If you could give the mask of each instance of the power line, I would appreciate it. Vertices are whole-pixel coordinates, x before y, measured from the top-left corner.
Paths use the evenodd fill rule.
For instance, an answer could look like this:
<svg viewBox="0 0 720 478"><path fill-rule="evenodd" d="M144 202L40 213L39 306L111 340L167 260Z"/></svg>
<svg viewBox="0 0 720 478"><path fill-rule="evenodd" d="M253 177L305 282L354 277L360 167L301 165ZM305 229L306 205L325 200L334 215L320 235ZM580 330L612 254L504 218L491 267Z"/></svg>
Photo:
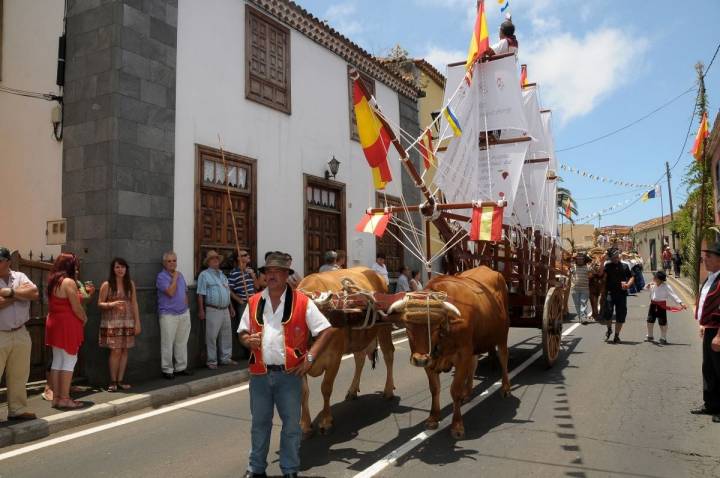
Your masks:
<svg viewBox="0 0 720 478"><path fill-rule="evenodd" d="M582 143L558 150L555 152L561 152L573 150L601 140L625 130L646 119L661 110L665 108L685 95L693 91L695 87L693 86L673 98L672 99L643 116L627 124L608 133Z"/></svg>

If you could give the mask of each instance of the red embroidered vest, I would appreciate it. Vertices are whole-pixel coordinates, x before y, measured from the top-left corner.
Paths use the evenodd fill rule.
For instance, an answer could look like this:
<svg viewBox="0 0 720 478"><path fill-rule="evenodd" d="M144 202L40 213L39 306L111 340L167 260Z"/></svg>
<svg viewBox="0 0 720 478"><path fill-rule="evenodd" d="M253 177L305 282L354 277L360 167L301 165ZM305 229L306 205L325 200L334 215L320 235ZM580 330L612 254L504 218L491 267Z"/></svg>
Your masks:
<svg viewBox="0 0 720 478"><path fill-rule="evenodd" d="M285 353L285 369L290 369L298 365L304 360L308 349L309 331L306 321L306 313L308 301L308 297L288 287L285 294L283 317L282 322L284 331ZM248 300L249 314L249 333L253 334L262 331L264 327L263 318L264 307L271 307L271 304L267 304L261 293L257 293ZM256 375L261 375L267 373L267 369L263 360L261 348L260 350L251 350L249 361L249 373Z"/></svg>
<svg viewBox="0 0 720 478"><path fill-rule="evenodd" d="M698 306L697 308L696 306L695 319L699 321L699 325L715 328L720 327L720 276L717 276L710 288L703 304L702 317L697 317ZM699 305L699 297L696 302L696 305Z"/></svg>

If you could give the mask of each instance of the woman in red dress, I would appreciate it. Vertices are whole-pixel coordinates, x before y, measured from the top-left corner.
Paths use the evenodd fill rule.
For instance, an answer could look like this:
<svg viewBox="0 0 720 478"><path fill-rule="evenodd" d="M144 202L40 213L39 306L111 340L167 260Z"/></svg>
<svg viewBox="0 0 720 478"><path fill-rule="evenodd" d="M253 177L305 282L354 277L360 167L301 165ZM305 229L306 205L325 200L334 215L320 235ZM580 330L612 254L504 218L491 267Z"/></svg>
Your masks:
<svg viewBox="0 0 720 478"><path fill-rule="evenodd" d="M78 263L77 257L71 253L62 253L57 257L49 275L47 291L48 295L49 309L45 332L45 342L47 346L51 346L53 351L53 360L50 373L51 388L55 392L52 403L53 407L64 410L70 410L83 407L83 403L70 399L70 387L74 368L77 361L77 355L84 338L84 326L87 321L87 316L81 304L80 294L75 279Z"/></svg>

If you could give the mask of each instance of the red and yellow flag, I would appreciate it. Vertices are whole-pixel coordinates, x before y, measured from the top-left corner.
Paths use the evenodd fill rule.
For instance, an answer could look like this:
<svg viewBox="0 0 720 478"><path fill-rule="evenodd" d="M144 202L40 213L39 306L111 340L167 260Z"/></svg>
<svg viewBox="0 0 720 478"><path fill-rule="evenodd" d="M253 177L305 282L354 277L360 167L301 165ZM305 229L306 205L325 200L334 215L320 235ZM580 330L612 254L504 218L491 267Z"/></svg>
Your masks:
<svg viewBox="0 0 720 478"><path fill-rule="evenodd" d="M698 161L702 160L704 152L704 139L709 136L709 132L707 118L707 113L704 113L698 130L692 150L692 154Z"/></svg>
<svg viewBox="0 0 720 478"><path fill-rule="evenodd" d="M470 236L470 240L477 241L477 240L498 241L502 240L503 210L504 208L496 206L485 206L481 207L474 207L471 221Z"/></svg>
<svg viewBox="0 0 720 478"><path fill-rule="evenodd" d="M429 127L422 136L420 142L418 143L421 154L423 158L424 167L426 170L430 168L430 166L435 164L435 160L433 152L433 140L432 133Z"/></svg>
<svg viewBox="0 0 720 478"><path fill-rule="evenodd" d="M567 200L566 201L565 214L566 218L570 219L571 217L571 203L569 199Z"/></svg>
<svg viewBox="0 0 720 478"><path fill-rule="evenodd" d="M484 7L484 1L478 2L478 10L475 24L473 30L473 34L470 42L466 64L466 74L465 78L468 84L472 81L473 68L475 64L489 48L489 37L485 12Z"/></svg>
<svg viewBox="0 0 720 478"><path fill-rule="evenodd" d="M388 150L391 143L390 135L376 115L363 91L357 83L361 80L357 79L353 83L354 109L360 142L371 170L375 189L384 189L387 183L393 180L387 158Z"/></svg>
<svg viewBox="0 0 720 478"><path fill-rule="evenodd" d="M356 226L356 232L362 232L371 233L379 237L383 236L392 215L391 213L376 213L372 214L366 213L361 220Z"/></svg>
<svg viewBox="0 0 720 478"><path fill-rule="evenodd" d="M521 87L522 87L528 84L527 75L527 65L522 63L521 68L520 77L520 81Z"/></svg>

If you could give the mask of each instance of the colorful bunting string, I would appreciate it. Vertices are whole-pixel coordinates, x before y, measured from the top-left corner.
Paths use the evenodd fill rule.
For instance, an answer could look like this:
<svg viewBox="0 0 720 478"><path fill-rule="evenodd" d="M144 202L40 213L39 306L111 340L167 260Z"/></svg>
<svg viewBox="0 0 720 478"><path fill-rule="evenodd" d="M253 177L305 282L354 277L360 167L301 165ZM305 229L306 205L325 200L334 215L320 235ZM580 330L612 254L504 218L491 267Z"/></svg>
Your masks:
<svg viewBox="0 0 720 478"><path fill-rule="evenodd" d="M644 188L653 188L655 184L646 184L634 183L613 179L573 167L566 164L561 164L560 169L594 181L635 189Z"/></svg>
<svg viewBox="0 0 720 478"><path fill-rule="evenodd" d="M636 201L648 192L644 192L630 198L603 209L590 214L585 215L581 217L575 218L575 223L582 223L587 221L609 213L626 206Z"/></svg>

